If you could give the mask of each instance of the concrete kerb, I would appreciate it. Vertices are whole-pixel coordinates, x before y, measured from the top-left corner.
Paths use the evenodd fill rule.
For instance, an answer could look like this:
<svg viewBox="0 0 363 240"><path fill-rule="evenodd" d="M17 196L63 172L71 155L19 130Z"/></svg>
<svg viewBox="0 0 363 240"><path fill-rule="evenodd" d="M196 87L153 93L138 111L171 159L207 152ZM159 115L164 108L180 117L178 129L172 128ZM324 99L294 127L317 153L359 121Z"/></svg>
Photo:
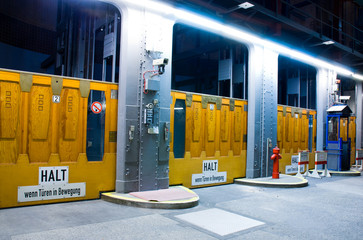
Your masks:
<svg viewBox="0 0 363 240"><path fill-rule="evenodd" d="M361 172L357 170L352 169L348 171L339 171L329 170L330 175L335 176L361 176ZM324 170L319 170L316 172L322 173L323 171ZM310 171L312 171L311 169Z"/></svg>
<svg viewBox="0 0 363 240"><path fill-rule="evenodd" d="M189 189L182 187L185 191L192 192L195 194L195 197L190 198L173 200L163 201L159 201L147 200L137 197L131 195L131 194L111 192L106 193L102 193L101 198L103 200L114 203L129 206L145 208L160 209L180 209L191 208L199 204L199 196L192 191Z"/></svg>
<svg viewBox="0 0 363 240"><path fill-rule="evenodd" d="M235 179L235 183L238 184L253 186L267 187L280 188L295 188L304 187L308 186L308 180L305 179L301 177L292 176L283 174L280 174L280 178L278 179L274 179L271 177L260 178L250 179L245 178Z"/></svg>

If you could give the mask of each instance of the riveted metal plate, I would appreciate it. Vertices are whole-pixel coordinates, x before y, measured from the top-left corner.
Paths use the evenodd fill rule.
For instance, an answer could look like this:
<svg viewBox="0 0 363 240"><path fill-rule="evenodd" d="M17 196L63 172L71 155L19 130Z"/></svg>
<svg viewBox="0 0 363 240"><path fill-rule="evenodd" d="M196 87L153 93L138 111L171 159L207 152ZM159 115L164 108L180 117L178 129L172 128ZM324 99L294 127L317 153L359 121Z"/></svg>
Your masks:
<svg viewBox="0 0 363 240"><path fill-rule="evenodd" d="M235 100L234 99L230 99L229 103L230 109L230 111L234 111L235 105Z"/></svg>
<svg viewBox="0 0 363 240"><path fill-rule="evenodd" d="M20 76L20 83L21 91L26 92L30 92L32 85L33 80L33 76L31 74L25 73L21 73Z"/></svg>
<svg viewBox="0 0 363 240"><path fill-rule="evenodd" d="M90 90L90 82L88 81L80 81L80 89L81 97L86 98L88 98Z"/></svg>
<svg viewBox="0 0 363 240"><path fill-rule="evenodd" d="M51 84L53 95L60 95L61 93L61 92L63 85L63 78L61 77L57 77L53 76L51 79Z"/></svg>
<svg viewBox="0 0 363 240"><path fill-rule="evenodd" d="M192 99L193 95L189 93L187 93L186 96L186 105L187 107L191 107L192 105Z"/></svg>

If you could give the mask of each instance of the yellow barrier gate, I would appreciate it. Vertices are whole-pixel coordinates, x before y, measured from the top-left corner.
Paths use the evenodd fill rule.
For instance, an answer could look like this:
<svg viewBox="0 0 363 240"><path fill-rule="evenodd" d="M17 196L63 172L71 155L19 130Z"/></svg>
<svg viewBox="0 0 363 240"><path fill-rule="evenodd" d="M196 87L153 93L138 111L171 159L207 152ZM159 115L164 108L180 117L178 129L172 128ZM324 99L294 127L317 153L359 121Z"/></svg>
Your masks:
<svg viewBox="0 0 363 240"><path fill-rule="evenodd" d="M117 126L117 84L74 79L4 70L0 70L0 208L86 199L99 198L99 191L109 191L115 189L116 130ZM95 114L101 114L97 118L104 127L100 133L101 139L98 143L90 138L96 129L90 123ZM94 155L95 149L104 153L100 156ZM102 96L103 101L96 101L98 96Z"/></svg>
<svg viewBox="0 0 363 240"><path fill-rule="evenodd" d="M350 154L351 158L350 165L351 165L355 164L356 156L356 121L355 123L356 118L357 117L353 116L349 118L349 136L348 136L351 140L351 152Z"/></svg>
<svg viewBox="0 0 363 240"><path fill-rule="evenodd" d="M278 105L277 141L278 146L281 150L280 153L282 157L279 162L279 168L281 173L292 174L297 172L297 159L299 150L310 150L309 155L309 166L314 166L315 157L314 152L316 149L316 111L299 108Z"/></svg>
<svg viewBox="0 0 363 240"><path fill-rule="evenodd" d="M188 187L195 187L206 186L224 183L232 183L234 178L245 177L246 169L247 125L247 102L242 100L226 99L221 97L187 93L174 91L171 93L173 100L171 107L171 112L170 165L170 185L182 184Z"/></svg>

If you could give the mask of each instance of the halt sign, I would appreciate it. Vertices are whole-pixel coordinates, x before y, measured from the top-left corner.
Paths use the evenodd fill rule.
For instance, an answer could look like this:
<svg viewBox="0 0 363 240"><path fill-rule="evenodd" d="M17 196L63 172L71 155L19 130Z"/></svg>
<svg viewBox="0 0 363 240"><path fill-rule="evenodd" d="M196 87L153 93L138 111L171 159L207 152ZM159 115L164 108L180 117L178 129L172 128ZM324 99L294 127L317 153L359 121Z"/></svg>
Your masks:
<svg viewBox="0 0 363 240"><path fill-rule="evenodd" d="M39 172L38 181L39 185L27 186L18 186L18 202L24 202L37 201L59 199L65 198L69 198L84 197L86 194L86 182L72 183L68 183L69 177L69 166L55 166L53 167L39 167Z"/></svg>
<svg viewBox="0 0 363 240"><path fill-rule="evenodd" d="M204 160L203 162L202 169L202 173L200 174L192 174L192 186L193 186L218 183L226 182L227 180L227 172L218 172L218 160Z"/></svg>
<svg viewBox="0 0 363 240"><path fill-rule="evenodd" d="M97 102L93 102L91 106L91 109L94 114L98 114L102 112L102 105L101 103L96 101Z"/></svg>

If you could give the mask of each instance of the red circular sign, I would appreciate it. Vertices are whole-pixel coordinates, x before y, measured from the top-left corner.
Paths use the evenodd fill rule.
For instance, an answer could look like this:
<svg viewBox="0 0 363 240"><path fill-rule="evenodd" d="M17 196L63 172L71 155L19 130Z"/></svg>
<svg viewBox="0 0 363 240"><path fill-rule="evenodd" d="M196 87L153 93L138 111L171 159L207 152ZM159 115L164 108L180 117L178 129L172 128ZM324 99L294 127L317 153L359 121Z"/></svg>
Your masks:
<svg viewBox="0 0 363 240"><path fill-rule="evenodd" d="M102 104L99 102L93 102L91 106L91 109L93 113L98 114L102 112Z"/></svg>

